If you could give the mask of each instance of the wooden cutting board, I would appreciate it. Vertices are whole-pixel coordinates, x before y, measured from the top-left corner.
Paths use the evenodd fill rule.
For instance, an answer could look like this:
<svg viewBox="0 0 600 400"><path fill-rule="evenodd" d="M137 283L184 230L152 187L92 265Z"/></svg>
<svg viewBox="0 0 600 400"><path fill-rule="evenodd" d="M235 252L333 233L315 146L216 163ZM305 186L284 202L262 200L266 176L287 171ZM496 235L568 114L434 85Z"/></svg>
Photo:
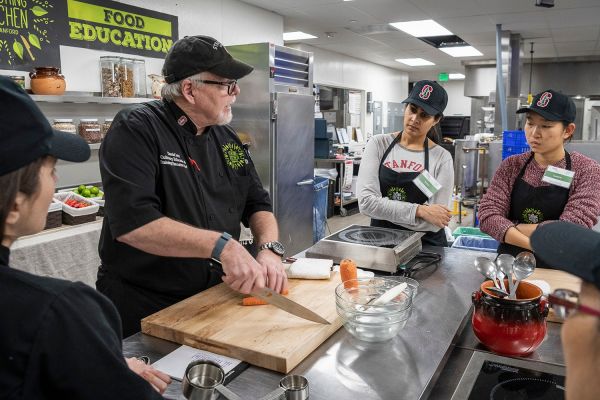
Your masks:
<svg viewBox="0 0 600 400"><path fill-rule="evenodd" d="M542 280L546 282L550 285L550 293L559 288L572 290L578 293L580 293L581 279L563 271L551 269L536 268L535 272L525 281L536 280ZM553 322L563 322L563 321L555 317L553 310L551 307L547 320Z"/></svg>
<svg viewBox="0 0 600 400"><path fill-rule="evenodd" d="M334 272L330 280L289 280L290 292L287 297L311 309L329 321L330 325L320 324L297 317L270 305L254 306L241 306L242 295L235 292L223 283L171 306L141 320L142 332L171 341L239 359L258 366L284 373L288 373L330 336L342 326L341 318L337 315L335 301L335 289L340 282L339 273Z"/></svg>

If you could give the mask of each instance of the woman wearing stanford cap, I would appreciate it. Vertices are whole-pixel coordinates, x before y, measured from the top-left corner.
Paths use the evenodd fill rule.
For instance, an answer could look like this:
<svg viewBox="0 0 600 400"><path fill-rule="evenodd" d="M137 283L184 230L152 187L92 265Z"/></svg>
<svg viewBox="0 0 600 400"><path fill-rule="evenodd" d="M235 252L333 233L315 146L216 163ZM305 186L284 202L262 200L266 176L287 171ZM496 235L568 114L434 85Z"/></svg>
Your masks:
<svg viewBox="0 0 600 400"><path fill-rule="evenodd" d="M576 111L574 103L568 96L550 89L536 95L530 107L521 108L516 113L526 113L525 133L530 152L509 157L502 162L480 204L479 215L481 230L489 234L501 242L497 252L515 255L524 250L531 250L530 237L539 225L554 220L568 221L590 228L595 225L600 214L600 165L595 161L575 152L568 152L565 148L565 143L570 140L574 132Z"/></svg>
<svg viewBox="0 0 600 400"><path fill-rule="evenodd" d="M0 399L159 399L170 381L169 377L136 359L124 359L121 346L120 319L114 306L108 299L83 283L36 276L9 267L10 246L21 236L37 233L43 229L57 179L54 168L57 159L81 163L90 157L90 147L78 136L53 130L31 98L11 80L0 76L0 216L0 388Z"/></svg>
<svg viewBox="0 0 600 400"><path fill-rule="evenodd" d="M426 232L421 241L428 245L448 246L444 230L450 219L450 210L446 207L449 203L454 183L453 164L450 153L428 138L428 134L441 119L447 103L447 93L440 85L432 81L418 81L414 86L405 103L403 131L375 136L368 142L362 159L357 182L358 201L361 213L371 217L371 225L375 226Z"/></svg>

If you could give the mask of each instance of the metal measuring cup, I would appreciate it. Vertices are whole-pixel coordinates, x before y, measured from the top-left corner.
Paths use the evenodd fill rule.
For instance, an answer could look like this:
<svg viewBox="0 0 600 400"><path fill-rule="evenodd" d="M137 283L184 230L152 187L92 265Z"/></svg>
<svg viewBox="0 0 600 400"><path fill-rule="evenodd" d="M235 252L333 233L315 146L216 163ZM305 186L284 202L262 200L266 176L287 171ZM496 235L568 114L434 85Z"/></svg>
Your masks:
<svg viewBox="0 0 600 400"><path fill-rule="evenodd" d="M279 383L279 387L259 400L276 400L282 398L288 400L305 400L309 398L309 384L307 379L300 375L288 375L281 379Z"/></svg>
<svg viewBox="0 0 600 400"><path fill-rule="evenodd" d="M240 397L225 387L223 383L225 377L225 373L221 366L212 361L206 360L197 360L192 362L187 367L183 379L183 395L188 400L215 400L219 393L229 400L242 400Z"/></svg>

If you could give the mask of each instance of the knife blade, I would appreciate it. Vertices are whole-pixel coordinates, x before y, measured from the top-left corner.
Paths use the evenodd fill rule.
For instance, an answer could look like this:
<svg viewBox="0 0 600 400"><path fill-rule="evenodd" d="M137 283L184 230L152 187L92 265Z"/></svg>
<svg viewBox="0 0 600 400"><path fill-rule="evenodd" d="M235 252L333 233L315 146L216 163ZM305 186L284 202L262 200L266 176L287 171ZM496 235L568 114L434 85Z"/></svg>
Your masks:
<svg viewBox="0 0 600 400"><path fill-rule="evenodd" d="M269 288L266 287L258 291L252 292L252 295L261 299L289 313L304 319L323 324L329 324L331 323L311 310L285 297Z"/></svg>

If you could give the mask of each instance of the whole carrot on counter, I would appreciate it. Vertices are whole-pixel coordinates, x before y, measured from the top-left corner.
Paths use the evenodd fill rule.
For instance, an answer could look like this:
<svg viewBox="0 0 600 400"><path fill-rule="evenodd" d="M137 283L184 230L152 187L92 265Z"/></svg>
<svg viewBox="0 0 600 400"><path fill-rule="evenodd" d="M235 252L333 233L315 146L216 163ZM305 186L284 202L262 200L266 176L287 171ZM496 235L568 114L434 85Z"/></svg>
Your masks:
<svg viewBox="0 0 600 400"><path fill-rule="evenodd" d="M343 282L346 289L354 287L358 287L358 281L356 281L357 277L357 268L356 264L353 260L349 259L343 259L340 263L340 269L341 281Z"/></svg>
<svg viewBox="0 0 600 400"><path fill-rule="evenodd" d="M245 306L249 306L264 305L269 304L269 303L259 298L253 297L254 296L249 296L242 299L242 305ZM280 294L284 295L288 295L290 290L286 289Z"/></svg>

